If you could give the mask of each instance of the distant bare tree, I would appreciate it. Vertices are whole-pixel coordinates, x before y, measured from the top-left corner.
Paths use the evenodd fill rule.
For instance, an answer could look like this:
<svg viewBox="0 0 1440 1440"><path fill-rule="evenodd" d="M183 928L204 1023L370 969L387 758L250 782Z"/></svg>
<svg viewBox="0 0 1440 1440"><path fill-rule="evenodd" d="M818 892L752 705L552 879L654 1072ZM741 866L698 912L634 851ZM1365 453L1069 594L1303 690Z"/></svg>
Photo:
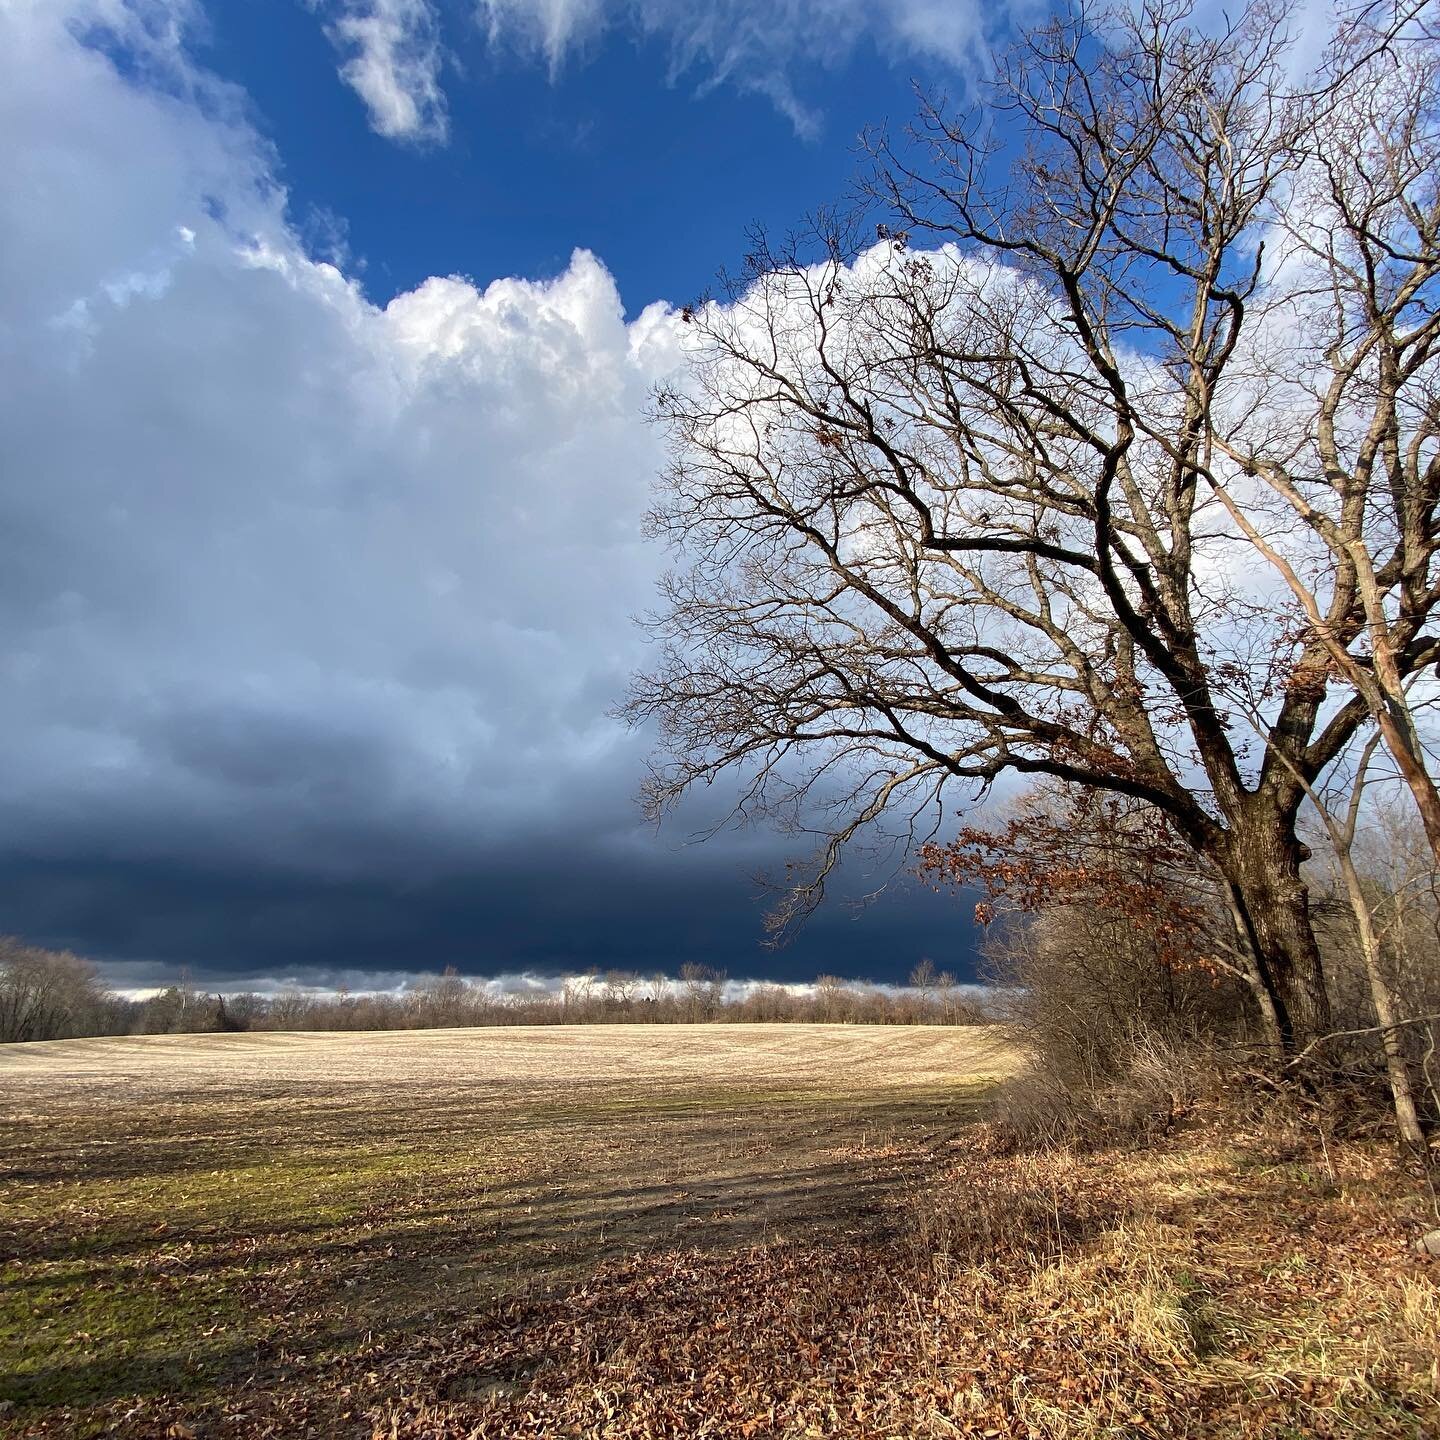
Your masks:
<svg viewBox="0 0 1440 1440"><path fill-rule="evenodd" d="M826 221L807 239L777 248L761 238L730 300L690 311L690 367L654 404L673 454L651 527L689 558L664 584L660 663L636 680L629 715L659 723L663 749L646 796L655 811L732 768L748 774L739 809L821 827L825 840L774 916L781 927L814 906L847 841L889 815L908 839L957 782L972 795L1006 774L1046 776L1131 797L1155 808L1223 878L1262 992L1275 1048L1293 1051L1327 1030L1331 1014L1295 827L1304 792L1369 721L1382 668L1405 678L1432 661L1436 409L1432 396L1433 167L1373 179L1362 158L1413 131L1416 157L1430 155L1432 89L1376 85L1385 64L1428 78L1434 41L1402 20L1343 28L1317 75L1291 80L1296 22L1264 0L1213 32L1194 24L1187 0L1143 0L1137 7L1059 15L1021 40L976 110L927 106L911 149L879 143L876 191L894 213L868 250L850 225ZM1392 257L1397 280L1357 286L1348 268L1404 230L1403 216L1374 238L1364 231L1362 193L1378 182L1395 217L1409 204L1415 253ZM1360 216L1360 235L1327 249L1295 207L1310 201L1320 176L1349 189L1333 201ZM1334 292L1346 322L1374 297L1368 333L1417 324L1377 383L1383 346L1346 327L1338 349L1317 342ZM1347 561L1329 560L1328 530L1295 511L1285 487L1337 497ZM1381 663L1356 544L1376 554L1372 580L1393 630ZM1321 618L1255 561L1260 541L1305 579ZM1259 695L1265 720L1258 742L1232 734L1231 694ZM1291 251L1308 235L1305 263L1266 260L1288 216ZM1017 144L989 123L999 113L1020 127ZM1316 168L1342 137L1350 161Z"/></svg>
<svg viewBox="0 0 1440 1440"><path fill-rule="evenodd" d="M821 1023L834 1023L842 1019L847 995L846 983L839 977L828 974L820 974L814 983L815 1019Z"/></svg>
<svg viewBox="0 0 1440 1440"><path fill-rule="evenodd" d="M642 983L641 976L635 972L612 968L604 977L605 989L605 997L607 1004L621 1011L628 1011L634 1004Z"/></svg>
<svg viewBox="0 0 1440 1440"><path fill-rule="evenodd" d="M962 998L959 984L952 972L941 970L936 978L934 992L937 1014L921 1016L926 1022L937 1020L946 1024L969 1024L986 1023L988 1016L984 1008L972 1000L967 1002Z"/></svg>
<svg viewBox="0 0 1440 1440"><path fill-rule="evenodd" d="M68 952L55 952L28 945L12 937L0 937L0 1042L35 1041L93 1032L106 998L93 964Z"/></svg>
<svg viewBox="0 0 1440 1440"><path fill-rule="evenodd" d="M937 984L938 974L933 961L925 957L912 970L908 982L924 1002L928 1003Z"/></svg>
<svg viewBox="0 0 1440 1440"><path fill-rule="evenodd" d="M464 1024L471 995L468 983L453 966L447 966L439 976L430 977L417 984L412 997L425 1025L436 1027L450 1027Z"/></svg>
<svg viewBox="0 0 1440 1440"><path fill-rule="evenodd" d="M680 979L686 1005L690 1018L697 1021L712 1018L722 1002L726 977L724 972L704 964L688 961L680 967Z"/></svg>

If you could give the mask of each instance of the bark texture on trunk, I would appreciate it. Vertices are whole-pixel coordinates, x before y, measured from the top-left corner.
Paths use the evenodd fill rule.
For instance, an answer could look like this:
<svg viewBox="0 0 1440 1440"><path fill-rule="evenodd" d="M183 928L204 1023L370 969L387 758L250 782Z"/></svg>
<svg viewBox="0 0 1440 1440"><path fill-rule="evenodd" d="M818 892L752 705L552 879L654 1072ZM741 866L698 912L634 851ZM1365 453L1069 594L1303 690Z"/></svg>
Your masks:
<svg viewBox="0 0 1440 1440"><path fill-rule="evenodd" d="M1283 1048L1291 1054L1331 1028L1331 1013L1319 949L1310 912L1308 889L1300 874L1302 851L1290 817L1259 807L1232 827L1220 865L1233 887L1243 923L1264 984L1272 997Z"/></svg>

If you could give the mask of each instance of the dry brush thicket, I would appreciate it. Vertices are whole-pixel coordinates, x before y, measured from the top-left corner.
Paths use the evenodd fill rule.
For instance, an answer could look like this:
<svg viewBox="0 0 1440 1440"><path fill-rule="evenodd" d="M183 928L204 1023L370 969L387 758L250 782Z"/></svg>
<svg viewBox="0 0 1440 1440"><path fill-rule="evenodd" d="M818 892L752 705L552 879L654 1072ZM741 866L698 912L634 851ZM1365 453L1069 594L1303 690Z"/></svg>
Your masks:
<svg viewBox="0 0 1440 1440"><path fill-rule="evenodd" d="M1352 881L1363 897L1364 929L1333 856L1316 856L1304 872L1336 1028L1282 1063L1274 1061L1260 1007L1237 954L1237 925L1222 883L1145 810L1074 788L1035 791L1011 807L1007 824L922 848L922 868L936 883L976 887L987 897L976 906L989 928L984 948L996 1019L1005 1020L1033 1057L1029 1075L1007 1089L1004 1106L1012 1123L1036 1137L1162 1130L1201 1101L1228 1090L1251 1103L1301 1104L1319 1129L1384 1129L1387 1100L1395 1123L1394 1065L1403 1066L1411 1127L1399 1132L1409 1158L1424 1162L1440 1113L1436 1037L1440 1030L1440 888L1425 834L1411 812L1398 806L1379 810L1352 849ZM1386 1027L1375 1006L1377 990L1409 1023Z"/></svg>

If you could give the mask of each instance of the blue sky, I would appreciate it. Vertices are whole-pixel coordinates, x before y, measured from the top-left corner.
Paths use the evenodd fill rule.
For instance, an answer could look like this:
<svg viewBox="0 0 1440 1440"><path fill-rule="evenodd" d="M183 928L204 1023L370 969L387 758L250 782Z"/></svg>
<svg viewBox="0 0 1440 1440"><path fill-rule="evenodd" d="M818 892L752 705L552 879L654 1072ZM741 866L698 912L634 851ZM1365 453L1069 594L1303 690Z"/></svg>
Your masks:
<svg viewBox="0 0 1440 1440"><path fill-rule="evenodd" d="M554 74L544 57L492 42L471 13L457 6L436 11L446 55L440 73L449 121L445 139L389 140L368 126L364 102L341 79L319 15L293 0L248 0L208 10L209 35L197 53L220 74L245 87L257 126L274 144L296 217L322 246L337 224L368 293L380 302L434 274L549 276L562 271L576 245L602 256L631 312L658 298L684 303L711 285L718 268L738 266L752 222L782 232L814 208L846 195L860 167L858 140L868 126L908 123L914 109L914 85L955 87L957 69L911 50L881 55L872 34L858 34L848 57L827 65L796 55L786 71L815 124L804 133L767 96L715 78L713 66L700 58L672 76L672 40L621 25L566 58Z"/></svg>
<svg viewBox="0 0 1440 1440"><path fill-rule="evenodd" d="M635 804L653 736L627 731L612 715L645 651L632 619L651 603L665 558L641 537L661 442L642 417L651 390L683 364L678 307L742 257L750 223L782 229L849 186L861 127L909 115L911 79L957 88L1003 16L949 0L718 0L704 8L663 0L402 0L24 0L0 9L0 138L9 162L0 202L0 507L0 928L95 956L119 984L161 983L179 970L229 989L293 980L353 985L453 964L474 975L711 963L737 976L901 978L924 956L964 974L975 962L965 905L909 883L895 853L847 861L834 903L785 952L764 951L758 873L779 873L798 842L761 827L690 843L718 814L715 795L654 833ZM840 902L880 888L883 898L857 914Z"/></svg>

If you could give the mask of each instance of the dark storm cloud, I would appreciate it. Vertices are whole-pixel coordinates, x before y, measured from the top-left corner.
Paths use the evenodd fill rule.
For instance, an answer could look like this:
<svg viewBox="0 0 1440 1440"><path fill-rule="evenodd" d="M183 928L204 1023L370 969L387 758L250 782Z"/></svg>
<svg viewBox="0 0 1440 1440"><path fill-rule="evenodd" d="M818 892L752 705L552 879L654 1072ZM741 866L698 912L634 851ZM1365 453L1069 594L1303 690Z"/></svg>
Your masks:
<svg viewBox="0 0 1440 1440"><path fill-rule="evenodd" d="M610 275L583 251L550 281L435 279L377 309L340 270L310 258L289 223L271 155L247 125L243 98L195 68L176 30L93 0L0 10L0 131L13 170L0 194L0 669L0 926L160 976L186 964L199 980L334 970L668 968L699 958L738 973L899 975L925 953L955 965L959 908L913 896L886 901L857 924L837 909L777 956L758 950L760 903L747 876L782 855L772 839L755 835L682 851L641 829L633 801L644 745L608 717L642 651L630 618L649 603L661 559L638 539L659 442L638 419L650 386L678 364L681 327L663 306L627 321ZM106 55L75 38L109 24ZM117 69L109 57L144 48L144 63Z"/></svg>
<svg viewBox="0 0 1440 1440"><path fill-rule="evenodd" d="M98 950L114 983L135 987L167 983L184 967L199 984L240 990L257 981L293 979L324 985L366 974L434 972L450 964L472 976L521 973L556 975L613 968L674 974L687 959L710 963L737 978L813 979L817 973L898 982L926 955L965 978L970 972L973 936L956 901L903 885L890 900L862 910L837 902L778 952L762 948L761 900L751 879L716 864L625 864L597 855L559 857L548 851L417 884L398 884L380 877L329 881L253 868L234 873L173 863L100 860L13 861L0 867L0 905L13 924L48 943Z"/></svg>

